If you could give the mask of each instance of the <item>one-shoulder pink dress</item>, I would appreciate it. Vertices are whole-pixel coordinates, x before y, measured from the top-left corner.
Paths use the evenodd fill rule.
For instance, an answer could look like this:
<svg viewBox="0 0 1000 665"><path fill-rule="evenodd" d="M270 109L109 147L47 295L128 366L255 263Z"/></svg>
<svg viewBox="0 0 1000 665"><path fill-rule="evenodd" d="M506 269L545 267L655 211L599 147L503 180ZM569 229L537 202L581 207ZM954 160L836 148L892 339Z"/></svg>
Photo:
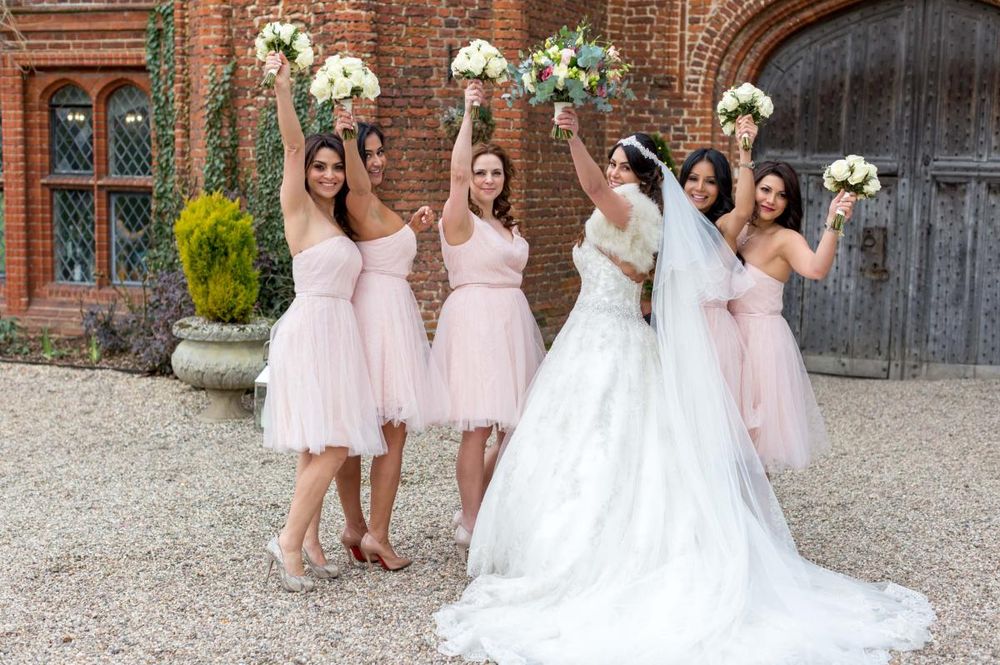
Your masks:
<svg viewBox="0 0 1000 665"><path fill-rule="evenodd" d="M450 399L449 422L462 431L498 424L501 430L510 430L517 424L528 387L545 354L544 342L521 287L523 271L528 261L529 243L515 230L510 241L486 222L473 215L474 230L470 239L459 245L448 245L441 228L442 251L452 290L442 307L433 346L433 355L444 373Z"/></svg>

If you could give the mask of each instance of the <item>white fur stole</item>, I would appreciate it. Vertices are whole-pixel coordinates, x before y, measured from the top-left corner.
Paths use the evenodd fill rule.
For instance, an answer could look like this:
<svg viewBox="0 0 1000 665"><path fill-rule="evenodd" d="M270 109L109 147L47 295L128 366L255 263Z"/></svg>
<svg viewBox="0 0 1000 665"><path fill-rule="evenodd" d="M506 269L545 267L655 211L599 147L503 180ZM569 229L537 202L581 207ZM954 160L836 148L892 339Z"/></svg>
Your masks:
<svg viewBox="0 0 1000 665"><path fill-rule="evenodd" d="M654 267L654 254L659 251L662 237L662 216L656 204L639 190L639 184L619 185L614 191L625 198L631 204L632 210L627 227L621 230L610 222L599 209L595 209L585 225L586 237L602 251L634 266L641 272L648 272Z"/></svg>

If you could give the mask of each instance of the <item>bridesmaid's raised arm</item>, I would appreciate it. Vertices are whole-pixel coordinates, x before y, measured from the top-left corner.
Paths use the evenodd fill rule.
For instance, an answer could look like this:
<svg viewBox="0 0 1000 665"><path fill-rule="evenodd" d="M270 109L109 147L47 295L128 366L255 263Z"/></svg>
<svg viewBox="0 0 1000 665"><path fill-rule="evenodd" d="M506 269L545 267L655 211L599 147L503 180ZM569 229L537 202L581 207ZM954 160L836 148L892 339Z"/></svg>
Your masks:
<svg viewBox="0 0 1000 665"><path fill-rule="evenodd" d="M290 68L285 54L273 52L268 55L264 65L265 72L277 70L274 88L275 92L278 124L284 150L283 175L280 190L280 200L284 221L285 238L290 247L297 246L299 240L305 236L308 224L308 211L312 202L305 186L305 170L303 166L305 138L292 102Z"/></svg>
<svg viewBox="0 0 1000 665"><path fill-rule="evenodd" d="M808 279L817 280L825 278L832 266L835 258L839 235L829 227L839 208L844 214L846 220L850 219L856 197L852 194L842 191L835 196L829 207L826 228L814 252L800 233L794 232L784 234L778 251L795 272Z"/></svg>
<svg viewBox="0 0 1000 665"><path fill-rule="evenodd" d="M752 217L755 207L755 183L752 163L752 145L758 133L758 128L749 114L737 119L737 125L736 136L748 135L751 143L751 150L744 150L740 140L739 163L734 171L738 174L734 202L734 209L718 219L716 225L721 232L731 248L735 248L737 239Z"/></svg>
<svg viewBox="0 0 1000 665"><path fill-rule="evenodd" d="M486 101L482 82L474 79L469 81L465 91L464 111L463 120L453 148L450 172L450 185L449 196L444 206L441 222L443 226L445 241L450 245L458 245L467 241L472 235L473 230L468 203L469 192L472 175L472 116L474 105L484 105Z"/></svg>
<svg viewBox="0 0 1000 665"><path fill-rule="evenodd" d="M365 236L372 235L379 236L378 231L364 228L373 223L373 216L370 212L375 200L370 178L356 140L343 138L344 130L356 130L356 124L352 113L342 106L338 105L335 111L335 134L342 139L344 145L347 188L346 203L350 224L354 232Z"/></svg>
<svg viewBox="0 0 1000 665"><path fill-rule="evenodd" d="M632 206L621 196L613 191L600 167L591 156L579 135L579 119L573 107L566 107L556 119L556 124L561 128L572 132L572 136L568 141L575 168L581 187L594 204L613 225L621 229L627 228Z"/></svg>

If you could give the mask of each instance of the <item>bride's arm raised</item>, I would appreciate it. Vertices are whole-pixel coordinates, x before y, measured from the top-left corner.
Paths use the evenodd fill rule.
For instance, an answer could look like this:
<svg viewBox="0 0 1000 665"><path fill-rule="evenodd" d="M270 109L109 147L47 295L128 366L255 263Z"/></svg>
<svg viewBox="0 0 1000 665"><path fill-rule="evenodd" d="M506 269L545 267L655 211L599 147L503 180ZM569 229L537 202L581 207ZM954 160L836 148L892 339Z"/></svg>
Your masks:
<svg viewBox="0 0 1000 665"><path fill-rule="evenodd" d="M604 173L588 152L579 135L579 121L574 108L566 107L556 120L556 125L573 133L568 142L578 178L583 190L610 223L622 230L628 226L632 206L621 196L613 191L606 179Z"/></svg>
<svg viewBox="0 0 1000 665"><path fill-rule="evenodd" d="M304 147L305 139L292 101L290 67L284 54L272 52L268 55L264 65L265 72L277 70L274 88L275 92L278 124L284 150L283 175L280 191L280 200L284 223L285 238L293 255L299 250L299 245L305 238L308 229L309 207L313 205L305 186Z"/></svg>
<svg viewBox="0 0 1000 665"><path fill-rule="evenodd" d="M458 245L467 241L472 235L473 227L468 204L468 199L472 173L472 120L473 106L477 101L481 106L486 101L481 80L470 80L465 91L465 107L462 123L453 148L450 172L450 187L449 196L443 208L441 223L443 225L445 241L450 245Z"/></svg>

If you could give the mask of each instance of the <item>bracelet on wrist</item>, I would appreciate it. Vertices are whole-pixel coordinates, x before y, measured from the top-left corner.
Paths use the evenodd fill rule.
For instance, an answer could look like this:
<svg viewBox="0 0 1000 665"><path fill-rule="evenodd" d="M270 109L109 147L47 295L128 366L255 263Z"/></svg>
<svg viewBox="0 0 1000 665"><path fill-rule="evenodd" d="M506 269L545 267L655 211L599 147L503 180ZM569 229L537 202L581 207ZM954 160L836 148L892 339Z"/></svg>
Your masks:
<svg viewBox="0 0 1000 665"><path fill-rule="evenodd" d="M756 166L754 161L752 160L748 162L740 162L738 165L739 168L747 168L751 170L754 170Z"/></svg>

